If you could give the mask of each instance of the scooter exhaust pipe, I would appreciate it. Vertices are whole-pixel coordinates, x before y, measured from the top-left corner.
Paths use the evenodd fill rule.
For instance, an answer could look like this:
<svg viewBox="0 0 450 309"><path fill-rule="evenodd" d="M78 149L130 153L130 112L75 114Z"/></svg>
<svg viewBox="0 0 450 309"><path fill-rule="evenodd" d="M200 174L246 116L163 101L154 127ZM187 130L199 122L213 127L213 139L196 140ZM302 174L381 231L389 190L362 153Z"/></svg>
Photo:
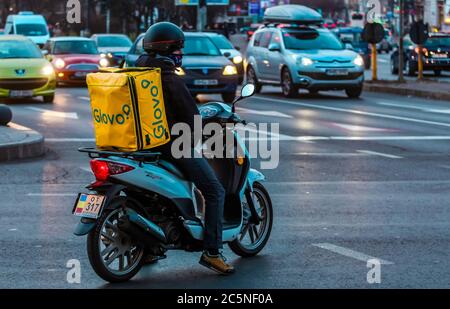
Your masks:
<svg viewBox="0 0 450 309"><path fill-rule="evenodd" d="M143 217L137 213L133 211L128 210L128 214L120 218L118 224L118 228L124 232L137 239L145 243L154 244L151 240L155 239L165 244L167 243L166 237L162 229L157 225Z"/></svg>

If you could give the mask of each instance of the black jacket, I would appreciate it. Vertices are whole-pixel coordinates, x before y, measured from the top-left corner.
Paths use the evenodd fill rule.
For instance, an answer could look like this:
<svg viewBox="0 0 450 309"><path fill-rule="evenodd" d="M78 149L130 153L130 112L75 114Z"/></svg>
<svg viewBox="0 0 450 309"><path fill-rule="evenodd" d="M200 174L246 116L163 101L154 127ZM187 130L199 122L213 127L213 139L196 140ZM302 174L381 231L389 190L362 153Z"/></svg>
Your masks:
<svg viewBox="0 0 450 309"><path fill-rule="evenodd" d="M174 73L175 67L172 62L163 58L157 58L151 57L147 54L143 54L138 59L135 66L142 67L148 67L161 68L162 76L162 84L166 114L170 131L175 123L183 122L190 126L192 134L194 131L194 116L200 114L194 99L190 93L181 77L180 77ZM170 146L176 136L171 136L171 142L153 150L160 151L166 154L170 151Z"/></svg>

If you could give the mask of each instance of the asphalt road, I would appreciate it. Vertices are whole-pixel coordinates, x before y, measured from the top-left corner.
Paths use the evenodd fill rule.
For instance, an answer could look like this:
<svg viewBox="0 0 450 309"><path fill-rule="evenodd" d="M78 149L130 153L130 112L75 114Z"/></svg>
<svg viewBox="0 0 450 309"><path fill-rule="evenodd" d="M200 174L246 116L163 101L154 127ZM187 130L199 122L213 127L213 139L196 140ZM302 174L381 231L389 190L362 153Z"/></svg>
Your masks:
<svg viewBox="0 0 450 309"><path fill-rule="evenodd" d="M47 151L43 158L0 164L0 288L327 288L450 288L450 274L450 103L411 98L365 93L361 99L349 100L340 92L324 93L314 96L302 93L297 99L284 99L277 88L263 89L263 93L240 103L241 116L253 123L280 123L280 155L278 168L263 171L267 178L266 185L273 198L275 218L272 236L265 250L256 258L240 259L227 248L225 254L238 271L233 276L221 277L199 265L197 253L169 252L167 259L146 267L129 284L111 285L99 279L91 269L86 255L85 240L71 234L77 221L70 213L77 193L93 179L86 156L77 152L77 147L93 145L93 133L87 90L82 88L61 88L53 105L36 101L9 102L14 114L14 122L37 130L45 134ZM369 284L367 280L367 260L373 257L381 260L381 283ZM81 284L69 284L66 280L68 269L66 264L71 258L81 261ZM254 166L260 168L257 159Z"/></svg>

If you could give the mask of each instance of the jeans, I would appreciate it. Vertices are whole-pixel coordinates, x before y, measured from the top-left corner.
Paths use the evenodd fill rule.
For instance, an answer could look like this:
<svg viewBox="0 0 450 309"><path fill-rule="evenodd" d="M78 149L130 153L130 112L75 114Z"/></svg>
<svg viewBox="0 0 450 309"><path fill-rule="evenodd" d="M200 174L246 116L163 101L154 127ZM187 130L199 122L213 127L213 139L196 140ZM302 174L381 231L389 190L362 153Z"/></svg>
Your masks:
<svg viewBox="0 0 450 309"><path fill-rule="evenodd" d="M222 248L222 226L225 198L225 191L222 185L216 176L214 171L205 158L181 158L179 159L171 159L170 161L176 165L186 176L188 180L194 183L196 187L200 190L205 200L205 221L204 244L204 250L213 249L214 250Z"/></svg>

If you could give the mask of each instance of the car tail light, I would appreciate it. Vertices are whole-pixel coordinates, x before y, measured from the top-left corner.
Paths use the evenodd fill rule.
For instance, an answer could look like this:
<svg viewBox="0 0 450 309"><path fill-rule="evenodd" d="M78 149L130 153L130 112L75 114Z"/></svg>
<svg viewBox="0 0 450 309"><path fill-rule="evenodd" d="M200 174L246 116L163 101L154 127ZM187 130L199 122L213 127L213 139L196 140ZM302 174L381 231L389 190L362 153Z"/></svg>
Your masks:
<svg viewBox="0 0 450 309"><path fill-rule="evenodd" d="M121 174L130 171L134 169L134 167L128 165L100 160L95 159L90 161L90 165L93 172L95 176L98 181L105 181L107 180L109 176L114 175Z"/></svg>

